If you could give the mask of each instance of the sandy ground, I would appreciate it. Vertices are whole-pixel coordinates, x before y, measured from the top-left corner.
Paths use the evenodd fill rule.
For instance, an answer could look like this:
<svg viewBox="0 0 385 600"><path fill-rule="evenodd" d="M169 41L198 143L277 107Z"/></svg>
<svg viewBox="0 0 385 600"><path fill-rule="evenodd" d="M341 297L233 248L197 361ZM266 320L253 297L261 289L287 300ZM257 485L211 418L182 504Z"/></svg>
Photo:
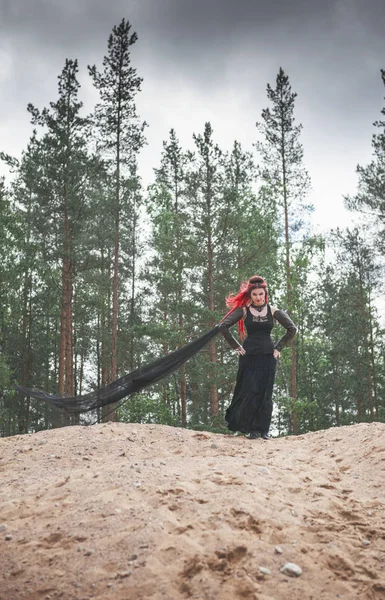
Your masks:
<svg viewBox="0 0 385 600"><path fill-rule="evenodd" d="M364 424L266 441L178 429L165 426L109 423L90 427L70 427L0 440L0 600L74 599L123 600L196 598L200 600L269 599L385 599L385 423ZM301 567L302 575L292 576L280 571L288 561Z"/></svg>

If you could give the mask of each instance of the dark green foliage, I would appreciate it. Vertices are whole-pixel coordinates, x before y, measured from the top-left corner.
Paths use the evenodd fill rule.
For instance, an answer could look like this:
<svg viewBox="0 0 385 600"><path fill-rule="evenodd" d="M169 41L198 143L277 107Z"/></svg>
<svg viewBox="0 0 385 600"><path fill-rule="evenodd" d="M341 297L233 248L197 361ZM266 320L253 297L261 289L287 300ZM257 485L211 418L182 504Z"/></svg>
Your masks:
<svg viewBox="0 0 385 600"><path fill-rule="evenodd" d="M160 423L166 425L177 426L181 426L180 420L173 415L171 409L163 400L161 395L155 395L137 394L128 402L123 404L119 409L119 415L121 420L126 422L143 423Z"/></svg>

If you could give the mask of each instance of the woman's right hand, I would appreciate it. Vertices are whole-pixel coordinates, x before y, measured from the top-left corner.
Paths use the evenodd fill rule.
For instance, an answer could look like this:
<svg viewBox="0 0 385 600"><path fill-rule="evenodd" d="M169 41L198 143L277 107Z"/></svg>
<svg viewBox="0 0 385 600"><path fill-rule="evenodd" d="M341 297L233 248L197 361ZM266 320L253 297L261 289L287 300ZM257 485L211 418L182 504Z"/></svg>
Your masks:
<svg viewBox="0 0 385 600"><path fill-rule="evenodd" d="M244 350L243 346L238 346L238 348L236 348L236 351L238 355L245 355L246 353L245 348Z"/></svg>

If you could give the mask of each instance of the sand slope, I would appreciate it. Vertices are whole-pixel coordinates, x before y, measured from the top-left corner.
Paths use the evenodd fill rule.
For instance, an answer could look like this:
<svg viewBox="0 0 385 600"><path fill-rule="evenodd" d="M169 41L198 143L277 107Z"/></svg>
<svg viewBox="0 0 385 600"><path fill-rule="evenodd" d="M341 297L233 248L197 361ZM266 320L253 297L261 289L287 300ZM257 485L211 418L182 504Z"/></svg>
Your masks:
<svg viewBox="0 0 385 600"><path fill-rule="evenodd" d="M385 599L385 423L363 424L267 441L182 430L165 426L109 423L90 427L70 427L0 440L0 600L74 599L121 600L197 598L201 600L268 599ZM299 577L286 575L279 570L288 562L296 563L303 571ZM260 571L260 567L270 569L270 575Z"/></svg>

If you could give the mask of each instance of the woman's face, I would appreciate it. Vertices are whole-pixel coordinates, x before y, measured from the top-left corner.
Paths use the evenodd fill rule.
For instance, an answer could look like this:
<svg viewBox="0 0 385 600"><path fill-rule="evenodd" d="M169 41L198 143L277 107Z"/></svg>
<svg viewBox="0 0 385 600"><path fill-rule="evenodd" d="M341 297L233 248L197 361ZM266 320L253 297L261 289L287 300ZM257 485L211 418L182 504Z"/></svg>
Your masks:
<svg viewBox="0 0 385 600"><path fill-rule="evenodd" d="M263 305L265 301L265 290L262 288L256 288L251 291L251 300L254 305L259 306Z"/></svg>

